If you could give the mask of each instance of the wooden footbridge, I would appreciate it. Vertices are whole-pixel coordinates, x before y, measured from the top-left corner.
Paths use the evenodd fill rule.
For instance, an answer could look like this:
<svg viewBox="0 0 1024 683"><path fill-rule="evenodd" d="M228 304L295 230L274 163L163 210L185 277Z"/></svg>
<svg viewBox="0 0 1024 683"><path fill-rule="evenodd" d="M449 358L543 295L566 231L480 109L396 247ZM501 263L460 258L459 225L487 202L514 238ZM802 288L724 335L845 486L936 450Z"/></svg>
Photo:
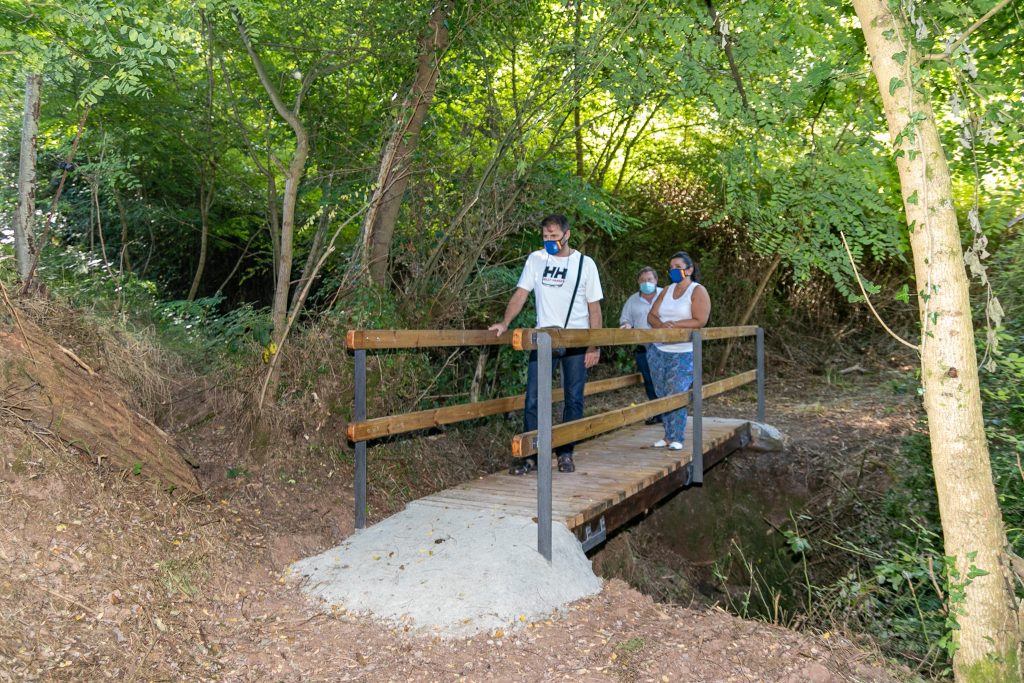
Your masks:
<svg viewBox="0 0 1024 683"><path fill-rule="evenodd" d="M538 474L514 477L502 471L428 496L418 502L443 508L502 510L512 515L533 517L538 522L538 551L551 560L551 522L560 521L576 534L586 551L604 540L605 536L681 488L702 483L704 471L751 441L750 423L704 418L703 400L755 381L758 399L757 420L763 423L765 402L763 329L752 326L684 330L599 329L595 330L519 329L498 336L488 331L350 330L345 341L355 355L355 413L347 432L356 449L355 496L356 529L366 526L366 444L371 440L522 409L526 399L521 395L370 419L366 415L366 356L368 350L507 345L519 351L538 351L538 430L514 436L509 456L538 455ZM552 403L562 400L562 389L552 390L552 348L628 345L692 340L694 348L694 380L692 390L553 426ZM754 369L704 385L702 363L704 341L755 336L757 361ZM652 447L662 435L661 425L644 425L646 419L686 405L691 407L685 442L692 448L676 451ZM576 473L553 475L551 451L553 447L578 441L575 451ZM593 395L642 384L641 375L635 374L586 383L585 395Z"/></svg>

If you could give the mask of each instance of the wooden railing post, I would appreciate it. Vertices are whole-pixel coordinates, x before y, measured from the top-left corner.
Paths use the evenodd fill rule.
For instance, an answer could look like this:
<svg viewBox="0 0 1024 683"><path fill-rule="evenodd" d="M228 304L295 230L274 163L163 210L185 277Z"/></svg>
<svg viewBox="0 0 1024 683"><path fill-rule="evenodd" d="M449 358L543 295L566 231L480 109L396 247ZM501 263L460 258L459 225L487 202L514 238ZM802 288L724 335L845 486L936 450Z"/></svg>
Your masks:
<svg viewBox="0 0 1024 683"><path fill-rule="evenodd" d="M756 351L757 391L757 421L761 423L765 422L765 364L764 341L764 328L758 327L756 331Z"/></svg>
<svg viewBox="0 0 1024 683"><path fill-rule="evenodd" d="M537 410L538 428L537 439L538 461L538 497L537 501L538 519L538 551L550 563L552 559L552 459L551 455L552 429L552 348L550 335L545 332L537 332Z"/></svg>
<svg viewBox="0 0 1024 683"><path fill-rule="evenodd" d="M354 479L355 509L355 529L362 529L366 527L366 509L367 469L366 454L367 444L365 440L355 442L355 475ZM355 355L354 390L355 394L354 421L366 421L366 349L356 349Z"/></svg>
<svg viewBox="0 0 1024 683"><path fill-rule="evenodd" d="M690 471L687 484L703 484L703 457L702 426L703 408L702 404L703 392L703 380L702 365L703 361L702 336L696 329L691 336L693 348L693 373L691 407L692 405L692 456L690 466Z"/></svg>

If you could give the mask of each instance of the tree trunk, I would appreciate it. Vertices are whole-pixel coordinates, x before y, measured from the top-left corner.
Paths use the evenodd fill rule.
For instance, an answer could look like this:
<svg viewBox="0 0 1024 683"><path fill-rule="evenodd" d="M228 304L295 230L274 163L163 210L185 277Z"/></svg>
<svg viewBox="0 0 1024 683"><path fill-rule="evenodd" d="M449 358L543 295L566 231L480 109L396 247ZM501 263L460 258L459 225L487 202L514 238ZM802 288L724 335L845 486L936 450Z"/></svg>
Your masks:
<svg viewBox="0 0 1024 683"><path fill-rule="evenodd" d="M413 154L436 88L441 53L448 47L449 35L446 21L450 8L445 0L435 6L429 19L427 32L420 40L420 51L415 79L407 97L400 108L395 128L384 149L376 187L370 208L364 220L363 237L363 253L371 281L380 285L386 285L390 249L403 194L408 186Z"/></svg>
<svg viewBox="0 0 1024 683"><path fill-rule="evenodd" d="M310 245L308 254L301 274L293 293L289 310L294 311L303 305L302 294L308 281L315 276L316 267L326 247L326 235L334 213L325 206L321 208L321 214L317 222L317 228Z"/></svg>
<svg viewBox="0 0 1024 683"><path fill-rule="evenodd" d="M910 233L921 318L921 373L946 555L955 559L955 573L948 578L952 584L965 585L963 603L947 605L960 625L953 633L958 648L954 658L954 671L957 681L1018 681L1017 651L1021 640L1004 528L995 490L983 424L974 333L965 267L948 168L925 83L914 84L912 74L920 60L908 38L904 19L890 11L888 0L854 0L879 87L893 143ZM969 579L972 566L987 573Z"/></svg>
<svg viewBox="0 0 1024 683"><path fill-rule="evenodd" d="M308 142L303 130L303 136L297 135L296 151L289 166L284 189L281 218L280 243L276 285L272 310L273 332L273 340L279 347L284 336L288 309L292 266L294 255L294 235L295 215L299 185L304 172L305 164L308 154Z"/></svg>
<svg viewBox="0 0 1024 683"><path fill-rule="evenodd" d="M469 402L474 403L480 400L481 393L486 374L486 369L491 347L487 346L480 348L470 388L469 397Z"/></svg>
<svg viewBox="0 0 1024 683"><path fill-rule="evenodd" d="M18 199L16 219L14 225L15 253L18 272L22 282L26 282L30 276L32 265L32 253L33 221L35 210L37 139L41 99L40 95L42 76L38 74L28 74L26 78L24 107L18 179Z"/></svg>
<svg viewBox="0 0 1024 683"><path fill-rule="evenodd" d="M123 202L118 191L114 188L113 193L120 220L121 228L121 244L119 252L119 271L121 275L132 270L128 251L129 237L129 231L126 213Z"/></svg>
<svg viewBox="0 0 1024 683"><path fill-rule="evenodd" d="M236 8L231 8L237 27L260 81L278 114L291 128L295 137L295 150L285 170L285 183L280 220L280 229L277 242L276 280L271 314L273 327L272 337L275 348L279 347L285 335L291 279L295 217L298 193L309 152L309 135L299 117L299 113L303 96L311 84L315 72L311 70L303 79L293 107L289 108L284 102L254 47L248 30L241 15ZM273 174L268 173L268 187L271 191L274 187Z"/></svg>
<svg viewBox="0 0 1024 683"><path fill-rule="evenodd" d="M207 179L203 176L200 180L200 217L201 221L200 248L197 266L187 299L189 301L195 301L206 265L208 251L209 229L209 211L211 207L214 194L212 180L207 185ZM207 168L212 174L212 164ZM203 165L207 165L204 160Z"/></svg>
<svg viewBox="0 0 1024 683"><path fill-rule="evenodd" d="M199 163L200 172L199 185L199 203L201 223L200 250L196 271L187 297L187 301L194 301L198 293L207 260L209 233L209 213L215 193L216 161L212 158L216 155L207 148L202 151ZM207 86L206 99L206 143L210 145L213 141L213 99L215 86L214 57L214 46L212 28L204 12L201 9L200 14L206 48L205 62Z"/></svg>

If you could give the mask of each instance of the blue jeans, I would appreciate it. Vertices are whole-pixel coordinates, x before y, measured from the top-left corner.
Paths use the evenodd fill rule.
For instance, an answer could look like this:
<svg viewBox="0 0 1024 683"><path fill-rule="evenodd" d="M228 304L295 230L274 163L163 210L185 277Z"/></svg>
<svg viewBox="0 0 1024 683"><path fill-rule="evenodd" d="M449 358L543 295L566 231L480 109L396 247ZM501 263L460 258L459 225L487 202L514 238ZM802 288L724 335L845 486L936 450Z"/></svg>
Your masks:
<svg viewBox="0 0 1024 683"><path fill-rule="evenodd" d="M662 397L686 392L691 388L693 381L693 352L677 353L662 351L652 345L648 349L649 362L658 396ZM685 407L670 411L662 415L666 441L684 443L684 433L689 409Z"/></svg>
<svg viewBox="0 0 1024 683"><path fill-rule="evenodd" d="M584 411L584 386L586 382L587 372L585 365L585 348L552 349L552 372L560 364L562 386L565 395L563 406L562 423L582 418ZM529 357L529 361L524 414L524 432L535 431L538 425L537 414L537 399L538 371L537 354L534 350ZM575 443L558 446L555 450L556 455L572 455Z"/></svg>

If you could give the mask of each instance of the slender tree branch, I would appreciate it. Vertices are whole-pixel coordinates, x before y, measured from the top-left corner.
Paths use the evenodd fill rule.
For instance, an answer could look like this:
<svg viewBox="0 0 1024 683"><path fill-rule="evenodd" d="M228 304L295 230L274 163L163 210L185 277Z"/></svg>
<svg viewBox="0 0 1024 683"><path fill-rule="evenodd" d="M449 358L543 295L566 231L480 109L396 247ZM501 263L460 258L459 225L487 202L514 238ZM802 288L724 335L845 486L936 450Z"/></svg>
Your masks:
<svg viewBox="0 0 1024 683"><path fill-rule="evenodd" d="M0 280L0 292L5 303L11 312L26 344L25 348L32 362L36 364L36 359L32 351L31 342L22 324L18 311L10 299L2 280Z"/></svg>
<svg viewBox="0 0 1024 683"><path fill-rule="evenodd" d="M301 310L302 306L315 279L321 269L335 249L335 244L343 229L355 219L363 214L369 207L369 202L351 215L337 227L327 247L306 280L290 311L275 353L270 356L269 367L260 391L257 408L257 413L261 412L268 388L275 373L284 345L293 326Z"/></svg>
<svg viewBox="0 0 1024 683"><path fill-rule="evenodd" d="M729 64L731 74L735 83L743 105L749 111L752 109L749 102L735 58L733 54L731 36L722 34L721 21L720 16L713 4L712 0L705 0L706 7L713 22L713 27L723 40L723 48Z"/></svg>
<svg viewBox="0 0 1024 683"><path fill-rule="evenodd" d="M843 231L839 231L842 241L850 262L856 279L866 303L875 317L889 335L902 344L916 351L920 352L920 347L905 340L893 331L885 322L881 317L871 302L858 271L855 261Z"/></svg>
<svg viewBox="0 0 1024 683"><path fill-rule="evenodd" d="M968 37L985 23L985 22L1011 2L1011 0L1000 0L992 8L965 31L961 34L959 38L951 44L941 53L925 55L922 57L922 61L937 60L947 59L966 41Z"/></svg>
<svg viewBox="0 0 1024 683"><path fill-rule="evenodd" d="M256 51L251 41L248 29L240 13L237 8L232 7L230 11L234 17L240 36L253 64L261 83L271 100L274 107L281 117L297 132L301 129L302 125L295 112L288 108L267 72L263 62Z"/></svg>

